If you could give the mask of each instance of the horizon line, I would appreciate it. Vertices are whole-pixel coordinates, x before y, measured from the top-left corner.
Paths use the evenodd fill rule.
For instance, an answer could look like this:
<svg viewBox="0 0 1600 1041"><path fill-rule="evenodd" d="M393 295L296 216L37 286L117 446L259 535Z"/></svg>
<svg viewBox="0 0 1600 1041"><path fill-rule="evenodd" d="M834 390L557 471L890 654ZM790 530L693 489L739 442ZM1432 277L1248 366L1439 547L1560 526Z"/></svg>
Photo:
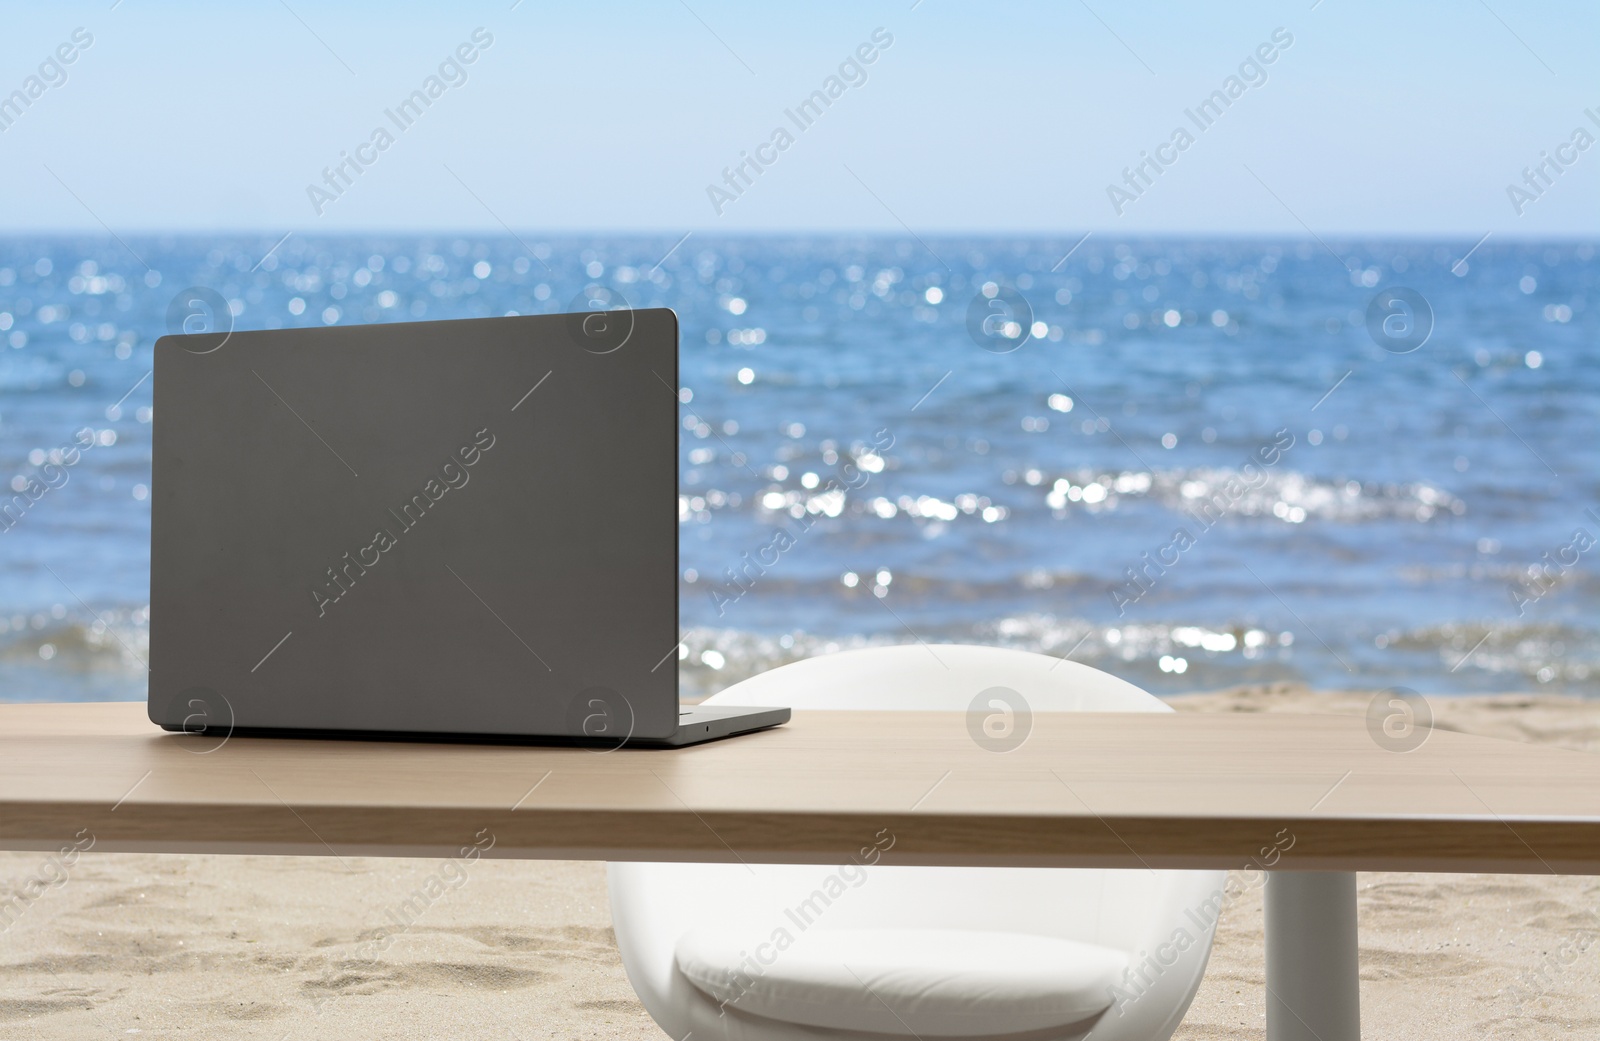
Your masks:
<svg viewBox="0 0 1600 1041"><path fill-rule="evenodd" d="M298 236L312 239L364 236L420 237L431 236L472 236L480 238L515 240L524 235L555 239L589 236L612 238L673 238L687 234L721 239L762 238L864 238L915 242L919 238L943 240L962 239L1009 239L1019 241L1054 241L1086 236L1084 228L1055 231L928 231L909 234L890 230L842 229L807 230L761 229L730 231L698 228L684 229L519 229L514 231L448 227L403 229L353 228L332 230L240 228L220 229L137 229L114 233L73 228L0 230L0 241L33 238L95 238L113 241L120 236L187 238L252 236L277 240ZM1501 243L1600 243L1600 233L1560 232L1509 235L1492 232L1485 236L1472 232L1333 232L1303 236L1270 232L1226 231L1144 231L1114 234L1100 229L1088 229L1087 236L1109 240L1227 240L1311 244L1324 240L1405 243L1477 242L1490 237Z"/></svg>

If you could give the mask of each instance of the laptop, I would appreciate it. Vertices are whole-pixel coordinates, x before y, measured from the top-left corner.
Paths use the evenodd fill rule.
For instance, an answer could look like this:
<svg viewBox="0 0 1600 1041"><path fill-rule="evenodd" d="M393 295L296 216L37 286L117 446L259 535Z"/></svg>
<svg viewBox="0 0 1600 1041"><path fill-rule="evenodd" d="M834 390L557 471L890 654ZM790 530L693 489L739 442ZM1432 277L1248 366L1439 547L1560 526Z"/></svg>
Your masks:
<svg viewBox="0 0 1600 1041"><path fill-rule="evenodd" d="M149 718L170 731L537 741L606 747L686 745L784 724L789 710L678 705L678 322L671 309L165 336L155 344L153 445Z"/></svg>

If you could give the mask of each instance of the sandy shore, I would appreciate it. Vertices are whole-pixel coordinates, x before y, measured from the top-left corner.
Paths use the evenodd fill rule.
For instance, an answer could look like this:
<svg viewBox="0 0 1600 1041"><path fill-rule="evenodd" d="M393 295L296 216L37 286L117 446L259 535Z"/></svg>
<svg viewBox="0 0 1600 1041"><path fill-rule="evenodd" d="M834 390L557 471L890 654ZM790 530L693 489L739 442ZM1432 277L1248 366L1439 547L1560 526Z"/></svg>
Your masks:
<svg viewBox="0 0 1600 1041"><path fill-rule="evenodd" d="M411 860L121 855L90 855L78 860L66 884L47 890L0 938L0 1040L152 1035L176 1038L630 1038L665 1039L633 997L614 947L601 865L478 861L375 960L362 956L395 905L441 870L436 862ZM1369 1040L1600 1037L1600 879L1578 877L1364 874L1360 878L1364 1034ZM1261 891L1249 888L1226 906L1207 978L1177 1038L1187 1041L1264 1038ZM1439 727L1600 752L1600 703L1548 696L1433 699ZM1365 711L1371 694L1315 694L1276 686L1172 698L1180 711ZM38 854L0 854L0 892L40 870Z"/></svg>

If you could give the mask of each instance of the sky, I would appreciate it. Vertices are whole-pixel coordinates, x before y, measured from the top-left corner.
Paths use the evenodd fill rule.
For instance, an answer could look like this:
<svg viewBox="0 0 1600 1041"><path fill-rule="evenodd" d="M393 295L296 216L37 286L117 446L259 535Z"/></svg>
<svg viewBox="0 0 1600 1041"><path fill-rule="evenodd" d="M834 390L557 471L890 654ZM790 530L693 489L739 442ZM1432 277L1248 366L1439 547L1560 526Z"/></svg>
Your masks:
<svg viewBox="0 0 1600 1041"><path fill-rule="evenodd" d="M0 100L32 84L37 95L13 114L0 106L0 231L345 231L358 230L966 233L1180 235L1511 237L1594 236L1600 228L1600 148L1571 144L1580 128L1600 139L1600 75L1591 57L1600 17L1595 5L1297 0L1291 3L958 2L943 0L776 5L699 0L618 0L562 5L535 0L419 5L268 0L223 4L99 0L96 4L7 4L0 44ZM1208 126L1185 115L1233 75L1243 86ZM433 76L439 94L414 120L386 115ZM833 77L835 97L810 121L786 115ZM1524 169L1561 154L1573 160L1552 167L1528 189ZM1172 160L1131 176L1143 153ZM1273 60L1239 71L1265 45ZM726 174L752 153L771 160ZM72 62L39 70L64 47ZM462 47L473 60L439 70ZM352 154L343 177L323 173ZM864 49L872 62L840 67Z"/></svg>

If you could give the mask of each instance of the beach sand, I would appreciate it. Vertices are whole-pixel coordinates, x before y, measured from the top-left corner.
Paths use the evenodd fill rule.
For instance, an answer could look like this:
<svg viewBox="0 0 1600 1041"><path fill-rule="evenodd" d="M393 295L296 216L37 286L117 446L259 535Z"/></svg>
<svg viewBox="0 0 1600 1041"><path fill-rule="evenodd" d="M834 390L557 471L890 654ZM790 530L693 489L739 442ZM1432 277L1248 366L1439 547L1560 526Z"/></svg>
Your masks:
<svg viewBox="0 0 1600 1041"><path fill-rule="evenodd" d="M390 911L442 870L438 861L86 854L65 884L46 890L0 938L0 1040L136 1036L281 1041L286 1038L665 1038L632 995L613 943L602 866L597 864L481 861L466 868L466 882L439 897L375 960L363 956ZM1600 878L1372 873L1359 876L1364 1037L1372 1041L1458 1041L1462 1038L1600 1037ZM1226 906L1206 979L1177 1038L1186 1041L1264 1038L1261 889L1246 888ZM1439 727L1600 752L1600 703L1551 696L1432 698ZM1183 711L1365 711L1371 693L1315 694L1300 688L1271 686L1171 698ZM0 891L41 870L40 854L0 854Z"/></svg>

